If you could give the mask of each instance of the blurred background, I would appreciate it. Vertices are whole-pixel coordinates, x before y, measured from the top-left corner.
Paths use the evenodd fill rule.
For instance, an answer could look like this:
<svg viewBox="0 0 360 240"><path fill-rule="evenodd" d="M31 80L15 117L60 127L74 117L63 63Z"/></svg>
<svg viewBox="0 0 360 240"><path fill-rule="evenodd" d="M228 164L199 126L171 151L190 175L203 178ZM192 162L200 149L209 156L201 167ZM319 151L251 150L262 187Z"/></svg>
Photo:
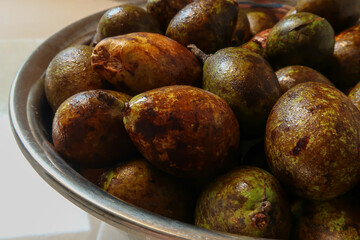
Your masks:
<svg viewBox="0 0 360 240"><path fill-rule="evenodd" d="M0 0L0 157L1 161L0 172L0 239L39 239L80 240L85 239L90 240L105 239L109 240L116 239L129 239L126 233L121 232L101 222L74 205L59 194L37 175L20 151L11 131L8 114L8 101L9 89L18 69L30 54L46 39L59 30L73 22L89 15L118 5L124 2L130 3L133 1L83 0Z"/></svg>

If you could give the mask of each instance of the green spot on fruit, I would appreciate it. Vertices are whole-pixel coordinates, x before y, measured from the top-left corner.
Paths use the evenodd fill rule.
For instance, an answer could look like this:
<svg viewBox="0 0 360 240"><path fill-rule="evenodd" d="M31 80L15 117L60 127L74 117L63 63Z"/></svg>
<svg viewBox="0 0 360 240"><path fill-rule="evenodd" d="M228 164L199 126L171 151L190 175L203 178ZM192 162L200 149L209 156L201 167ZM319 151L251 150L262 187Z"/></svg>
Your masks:
<svg viewBox="0 0 360 240"><path fill-rule="evenodd" d="M115 171L111 170L107 173L106 180L103 185L103 188L106 192L109 187L113 178L115 173L113 172Z"/></svg>
<svg viewBox="0 0 360 240"><path fill-rule="evenodd" d="M346 221L344 215L345 214L343 211L340 213L341 215L342 216L337 219L329 222L330 230L330 231L334 232L332 231L341 231L345 225Z"/></svg>

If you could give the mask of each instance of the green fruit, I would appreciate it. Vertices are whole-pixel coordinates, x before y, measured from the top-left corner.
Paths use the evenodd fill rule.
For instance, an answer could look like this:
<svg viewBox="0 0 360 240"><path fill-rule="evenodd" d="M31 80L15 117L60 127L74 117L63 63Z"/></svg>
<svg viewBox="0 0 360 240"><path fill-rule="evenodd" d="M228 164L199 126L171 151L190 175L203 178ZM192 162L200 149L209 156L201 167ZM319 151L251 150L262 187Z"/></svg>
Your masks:
<svg viewBox="0 0 360 240"><path fill-rule="evenodd" d="M295 219L293 227L292 239L297 240L308 239L306 240L329 239L338 239L355 240L360 239L360 208L357 200L348 195L343 197L334 199L329 201L298 201L293 209L294 209L294 213Z"/></svg>
<svg viewBox="0 0 360 240"><path fill-rule="evenodd" d="M194 196L184 183L177 179L160 171L147 162L145 159L137 159L119 165L113 168L103 175L101 186L104 190L116 197L134 205L158 214L181 221L192 222L195 200Z"/></svg>
<svg viewBox="0 0 360 240"><path fill-rule="evenodd" d="M335 47L334 51L333 60L328 73L329 79L333 81L334 83L339 89L344 90L352 87L360 81L360 25L357 25L342 32L336 36L335 41Z"/></svg>
<svg viewBox="0 0 360 240"><path fill-rule="evenodd" d="M109 88L110 84L99 76L91 67L91 56L93 48L89 46L81 45L75 45L67 48L59 52L51 61L46 71L44 87L47 100L54 112L55 112L62 102L71 96L82 91L98 89Z"/></svg>
<svg viewBox="0 0 360 240"><path fill-rule="evenodd" d="M237 47L231 47L220 50L211 56L205 61L203 69L203 88L219 96L227 102L234 112L238 120L242 132L250 136L257 136L265 132L265 126L267 117L272 107L281 95L281 90L278 81L274 72L266 60L259 55L248 50Z"/></svg>
<svg viewBox="0 0 360 240"><path fill-rule="evenodd" d="M327 84L314 82L308 82L299 84L288 91L280 98L274 106L269 116L266 127L265 142L266 154L270 168L275 176L301 197L317 200L324 200L334 198L348 191L360 180L359 142L360 132L360 112L352 103L348 97L334 87Z"/></svg>
<svg viewBox="0 0 360 240"><path fill-rule="evenodd" d="M341 31L351 26L359 19L360 15L360 0L299 0L295 7L297 12L307 12L315 14L325 18L329 21L336 31Z"/></svg>
<svg viewBox="0 0 360 240"><path fill-rule="evenodd" d="M164 31L165 32L169 23L174 16L183 8L188 4L194 1L192 0L147 0L146 7L147 11L157 19L161 26Z"/></svg>
<svg viewBox="0 0 360 240"><path fill-rule="evenodd" d="M237 24L238 14L246 14L242 12L239 12L237 3L233 0L205 0L201 1L196 1L189 4L176 14L169 24L165 35L186 46L190 44L194 44L199 48L206 53L212 53L222 48L230 46L232 43L233 39L241 39L241 37L236 37L236 33L243 34L241 31L234 31Z"/></svg>
<svg viewBox="0 0 360 240"><path fill-rule="evenodd" d="M307 82L320 82L328 84L333 86L333 84L323 75L317 71L311 68L305 66L295 65L293 66L288 66L278 70L276 73L278 79L283 93L284 93L293 87L300 83Z"/></svg>
<svg viewBox="0 0 360 240"><path fill-rule="evenodd" d="M52 131L52 139L54 144L55 150L71 163L79 167L98 168L107 167L119 161L123 160L130 155L134 153L135 148L125 130L123 123L123 111L125 102L129 101L131 97L125 94L108 90L92 90L79 93L72 96L62 103L56 112L53 120Z"/></svg>
<svg viewBox="0 0 360 240"><path fill-rule="evenodd" d="M195 225L209 229L225 232L249 236L282 239L287 239L290 231L290 212L286 197L278 181L270 173L255 167L241 167L217 178L205 188L198 199L195 214Z"/></svg>
<svg viewBox="0 0 360 240"><path fill-rule="evenodd" d="M136 32L143 32L162 33L160 26L156 19L145 10L137 6L124 5L117 7L113 8L105 12L99 21L97 28L96 37L96 42L98 42L105 38L120 35Z"/></svg>
<svg viewBox="0 0 360 240"><path fill-rule="evenodd" d="M266 55L269 61L277 69L285 66L294 65L302 65L311 67L316 69L324 67L330 60L332 56L334 48L334 32L330 24L325 19L310 13L297 13L285 17L274 26L267 39L266 51Z"/></svg>
<svg viewBox="0 0 360 240"><path fill-rule="evenodd" d="M117 90L133 95L152 89L164 86L180 84L197 86L201 86L202 71L200 62L196 58L190 51L175 41L159 34L149 33L131 33L115 37L105 39L98 43L94 49L91 59L92 65L95 71L105 79L114 85Z"/></svg>
<svg viewBox="0 0 360 240"><path fill-rule="evenodd" d="M167 86L142 93L131 99L125 111L124 120L125 127L131 138L140 152L147 159L157 167L169 173L180 177L195 178L206 177L219 170L227 163L229 155L237 150L239 143L239 130L237 121L235 116L226 102L219 97L211 93L201 89L189 86Z"/></svg>

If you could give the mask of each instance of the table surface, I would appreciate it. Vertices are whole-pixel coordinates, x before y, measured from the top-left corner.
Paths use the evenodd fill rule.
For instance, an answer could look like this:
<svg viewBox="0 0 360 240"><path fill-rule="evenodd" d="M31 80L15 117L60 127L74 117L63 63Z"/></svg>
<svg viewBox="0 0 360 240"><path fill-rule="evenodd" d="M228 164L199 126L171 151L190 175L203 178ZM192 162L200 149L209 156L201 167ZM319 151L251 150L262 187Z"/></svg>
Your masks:
<svg viewBox="0 0 360 240"><path fill-rule="evenodd" d="M98 239L131 239L125 233L119 231L89 215L63 197L43 181L32 168L20 151L13 136L10 126L8 114L8 101L9 89L18 69L35 48L53 34L69 24L93 13L119 5L121 1L99 0L0 0L0 121L0 153L2 166L0 168L0 187L1 191L0 206L0 239L62 239L67 240Z"/></svg>

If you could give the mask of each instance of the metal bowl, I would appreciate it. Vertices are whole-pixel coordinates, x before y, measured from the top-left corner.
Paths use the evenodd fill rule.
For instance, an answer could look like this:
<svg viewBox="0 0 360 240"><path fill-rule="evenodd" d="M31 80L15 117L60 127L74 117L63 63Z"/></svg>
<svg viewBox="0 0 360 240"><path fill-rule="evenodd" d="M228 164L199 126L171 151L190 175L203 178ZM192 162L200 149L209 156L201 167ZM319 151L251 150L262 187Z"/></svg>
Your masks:
<svg viewBox="0 0 360 240"><path fill-rule="evenodd" d="M9 114L14 135L21 150L32 166L45 181L66 198L85 211L109 224L122 230L139 239L211 239L215 240L232 239L260 239L248 237L221 233L204 229L161 216L131 205L114 197L88 181L71 167L55 152L51 143L51 130L52 112L46 102L44 91L43 75L49 63L58 52L75 43L84 43L90 41L96 29L98 22L104 11L102 11L80 20L66 27L49 38L34 51L18 71L11 88L9 102ZM138 0L137 5L141 5Z"/></svg>

